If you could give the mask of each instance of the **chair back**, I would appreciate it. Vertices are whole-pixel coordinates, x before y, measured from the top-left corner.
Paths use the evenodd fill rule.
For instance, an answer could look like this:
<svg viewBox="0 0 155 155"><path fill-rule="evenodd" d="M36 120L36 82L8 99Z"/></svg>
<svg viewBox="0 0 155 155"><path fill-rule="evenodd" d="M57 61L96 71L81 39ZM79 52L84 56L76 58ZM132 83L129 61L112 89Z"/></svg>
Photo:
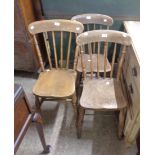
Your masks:
<svg viewBox="0 0 155 155"><path fill-rule="evenodd" d="M90 14L85 14L77 15L72 17L71 20L75 20L81 22L84 26L85 27L84 31L87 31L101 29L109 29L109 27L113 25L113 18L107 15L92 13ZM92 51L94 53L96 53L97 47L97 45L95 43L91 46L93 46ZM88 53L88 47L86 46L85 48L87 49L86 52L87 53Z"/></svg>
<svg viewBox="0 0 155 155"><path fill-rule="evenodd" d="M100 25L100 27L98 28L103 29L103 27L101 26L105 25L107 30L108 28L109 30L109 25L110 27L113 23L113 18L109 16L101 14L92 13L90 14L85 14L77 15L72 17L71 20L75 20L80 22L85 25L87 25L87 27L86 31L89 31L90 29L90 24L94 24L94 25L93 29L95 30L97 29L96 25Z"/></svg>
<svg viewBox="0 0 155 155"><path fill-rule="evenodd" d="M53 20L49 20L37 21L30 24L29 24L28 28L29 32L33 35L34 41L37 51L38 56L42 71L46 70L45 69L43 62L42 56L40 50L38 43L37 36L37 34L42 33L44 38L44 42L46 47L47 56L49 64L49 69L52 69L53 67L57 69L60 68L66 68L66 69L70 68L70 60L71 46L73 41L76 38L77 34L82 33L84 29L83 25L80 22L76 21L67 20L59 19L55 19ZM64 38L65 34L63 33L69 33L68 46L66 57L64 58L65 53L64 48ZM52 43L53 47L51 50L50 45L50 40L49 36L51 35L52 37ZM51 57L51 53L53 53L54 57L54 62L52 62ZM74 61L77 56L77 50L75 50L74 57ZM57 44L61 46L60 47L58 50L56 47ZM59 36L60 39L56 39L56 35L60 35ZM66 61L65 65L63 64L64 60ZM75 63L74 65L74 70L75 68Z"/></svg>
<svg viewBox="0 0 155 155"><path fill-rule="evenodd" d="M104 61L104 78L106 78L106 68L108 56L108 44L110 43L114 43L114 47L112 55L111 70L110 74L110 78L114 77L113 76L114 67L114 63L116 58L116 51L118 44L122 46L121 49L120 56L118 64L117 76L117 80L119 80L121 72L123 62L126 51L126 46L128 46L131 44L131 40L130 36L126 33L118 31L112 30L91 30L93 31L88 31L83 33L78 36L76 41L77 43L78 48L80 52L79 51L81 58L81 64L83 72L83 76L85 80L87 74L85 68L86 64L84 64L83 55L85 49L84 46L87 45L88 45L89 50L89 58L87 63L89 63L91 74L91 78L93 78L94 71L93 70L92 52L92 48L91 44L93 43L97 43L98 47L97 54L97 77L100 78L100 66ZM103 54L104 54L104 60L102 61L101 62L100 55ZM101 44L103 45L103 49L101 52Z"/></svg>

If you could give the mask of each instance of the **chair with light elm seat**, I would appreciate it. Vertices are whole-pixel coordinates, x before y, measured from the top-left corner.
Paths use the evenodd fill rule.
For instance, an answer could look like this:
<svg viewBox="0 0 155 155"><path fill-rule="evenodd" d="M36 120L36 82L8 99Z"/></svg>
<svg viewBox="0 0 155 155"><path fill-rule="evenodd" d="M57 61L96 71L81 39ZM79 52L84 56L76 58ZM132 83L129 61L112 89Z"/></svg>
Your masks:
<svg viewBox="0 0 155 155"><path fill-rule="evenodd" d="M123 60L126 52L126 46L130 45L131 43L131 39L129 35L123 32L111 30L92 30L94 31L85 32L81 34L77 37L77 45L80 50L81 63L83 72L83 89L82 94L80 99L79 112L77 126L77 135L79 139L81 136L82 127L85 111L87 109L96 110L119 111L118 133L118 137L121 138L123 134L123 131L126 111L127 103L127 101L123 94L123 91L121 85L120 78L123 64ZM97 58L97 77L93 74L94 72L92 55L92 51L90 49L89 54L89 65L91 73L88 77L85 65L85 61L83 61L84 45L88 44L89 48L93 42L97 42L98 43ZM111 44L109 43L114 43L114 48L112 53L112 57L111 68L110 77L107 77L106 71L108 48L108 44ZM122 46L122 51L121 51L119 60L116 78L115 79L113 73L114 69L114 64L116 57L116 51L118 44ZM100 52L100 48L101 44L104 44L104 61L102 60L101 62L100 57L101 53ZM100 77L100 69L101 63L104 63L104 77Z"/></svg>
<svg viewBox="0 0 155 155"><path fill-rule="evenodd" d="M102 29L109 29L110 25L111 27L113 23L113 21L112 17L106 15L100 14L92 13L90 14L83 14L77 15L72 17L71 20L75 20L81 22L85 27L85 31L89 31L93 29L93 30ZM91 44L92 50L92 58L94 63L93 64L94 71L97 72L97 53L97 42L96 44L95 42ZM86 66L86 68L85 68L87 72L89 71L90 73L89 62L88 63L89 56L88 51L91 49L87 46L82 47L87 49L86 51L85 49L85 54L83 54L83 61L85 62ZM77 71L81 73L82 71L81 61L79 57L77 64ZM110 61L107 61L106 72L109 72L111 70L111 66L109 62ZM104 72L104 63L103 63L100 68L100 72ZM104 54L100 55L100 59L103 60L104 60Z"/></svg>
<svg viewBox="0 0 155 155"><path fill-rule="evenodd" d="M49 20L37 21L30 24L28 28L30 33L33 35L34 41L36 47L39 60L42 71L39 76L33 88L33 93L35 96L35 100L36 106L38 111L40 111L40 107L43 102L43 101L50 100L61 100L66 101L66 99L70 99L72 102L75 113L77 113L76 95L75 86L76 82L76 78L75 63L71 64L70 62L71 48L72 42L76 39L71 39L77 34L81 33L84 29L82 24L80 22L67 20L56 19L54 20ZM44 37L44 40L47 52L47 56L49 64L49 69L45 69L42 59L42 58L39 46L37 40L37 35L38 33L42 33ZM64 37L65 33L69 33L68 45L68 49L66 53L67 53L65 59L64 56ZM50 44L50 40L48 36L51 34L52 36L53 49L51 51ZM60 42L60 46L59 53L57 47L56 49L57 42ZM73 54L75 59L77 58L77 50L75 50ZM51 53L53 53L54 57L54 61L55 62L51 61ZM58 35L59 33L60 39L56 39L56 35ZM58 55L60 55L60 59L59 60ZM64 66L64 59L66 63Z"/></svg>

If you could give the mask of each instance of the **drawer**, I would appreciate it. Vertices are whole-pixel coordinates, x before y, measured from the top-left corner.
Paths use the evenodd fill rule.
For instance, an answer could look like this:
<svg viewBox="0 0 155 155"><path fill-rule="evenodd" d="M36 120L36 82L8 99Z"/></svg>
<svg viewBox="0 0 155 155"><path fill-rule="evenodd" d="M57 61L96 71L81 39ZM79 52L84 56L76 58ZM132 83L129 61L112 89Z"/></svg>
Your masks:
<svg viewBox="0 0 155 155"><path fill-rule="evenodd" d="M25 100L26 99L22 98L16 102L14 109L14 139L15 141L18 136L20 132L28 117L30 113Z"/></svg>
<svg viewBox="0 0 155 155"><path fill-rule="evenodd" d="M131 73L130 70L128 70L126 78L128 92L131 100L131 105L130 103L131 108L130 106L132 113L133 118L137 113L138 111L139 113L140 105L140 97L138 89L137 89L135 81L134 82L132 75L131 77Z"/></svg>
<svg viewBox="0 0 155 155"><path fill-rule="evenodd" d="M134 81L136 85L138 92L140 92L140 67L135 55L133 54L131 54L130 57L130 67L129 67L132 78Z"/></svg>

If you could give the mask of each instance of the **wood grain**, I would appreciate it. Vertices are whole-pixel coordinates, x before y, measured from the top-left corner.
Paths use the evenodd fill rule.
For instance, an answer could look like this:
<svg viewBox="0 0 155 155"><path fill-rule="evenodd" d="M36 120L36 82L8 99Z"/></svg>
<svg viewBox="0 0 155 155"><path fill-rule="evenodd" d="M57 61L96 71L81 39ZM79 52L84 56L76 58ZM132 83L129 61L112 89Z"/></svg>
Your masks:
<svg viewBox="0 0 155 155"><path fill-rule="evenodd" d="M124 97L121 87L120 82L115 79L105 78L107 79L91 79L93 80L88 79L83 81L83 90L82 95L80 101L80 105L85 108L92 109L100 109L115 110L120 109L126 107L127 103L125 98Z"/></svg>
<svg viewBox="0 0 155 155"><path fill-rule="evenodd" d="M127 33L119 31L113 30L91 30L93 31L85 32L83 33L78 36L76 41L78 45L82 45L91 43L96 42L102 42L100 41L110 42L117 43L125 45L130 45L131 43L131 39L130 35L127 34Z"/></svg>
<svg viewBox="0 0 155 155"><path fill-rule="evenodd" d="M47 71L40 73L39 77L36 83L33 88L33 93L38 96L43 97L59 97L59 98L63 97L67 97L73 95L75 91L75 90L76 72L72 70L58 69L53 69L49 71Z"/></svg>
<svg viewBox="0 0 155 155"><path fill-rule="evenodd" d="M82 24L80 22L76 21L67 20L59 19L52 19L54 20L49 20L37 21L30 24L29 24L28 28L30 33L34 35L35 34L44 32L53 31L65 31L70 32L79 33L83 32L84 28Z"/></svg>
<svg viewBox="0 0 155 155"><path fill-rule="evenodd" d="M72 17L71 20L75 20L80 22L84 24L100 24L110 26L113 24L113 20L112 17L111 17L107 15L99 14L92 13L90 14L85 14L77 15Z"/></svg>

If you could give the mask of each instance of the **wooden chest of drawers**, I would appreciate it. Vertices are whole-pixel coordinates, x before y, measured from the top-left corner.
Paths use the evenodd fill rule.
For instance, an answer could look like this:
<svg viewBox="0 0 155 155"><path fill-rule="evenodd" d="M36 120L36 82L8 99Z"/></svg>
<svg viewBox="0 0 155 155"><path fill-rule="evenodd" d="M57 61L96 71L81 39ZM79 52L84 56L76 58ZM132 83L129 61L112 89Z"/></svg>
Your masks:
<svg viewBox="0 0 155 155"><path fill-rule="evenodd" d="M125 137L125 141L130 144L134 142L135 142L140 126L140 66L138 54L139 50L137 47L138 47L136 43L139 43L135 39L138 34L138 32L134 34L134 30L138 29L139 23L140 22L132 22L128 21L130 22L124 22L125 30L128 34L129 33L132 39L132 45L129 47L128 47L126 55L124 61L125 64L123 70L123 80L125 83L125 84L127 91L129 102L128 108L127 109L127 113L124 132Z"/></svg>

